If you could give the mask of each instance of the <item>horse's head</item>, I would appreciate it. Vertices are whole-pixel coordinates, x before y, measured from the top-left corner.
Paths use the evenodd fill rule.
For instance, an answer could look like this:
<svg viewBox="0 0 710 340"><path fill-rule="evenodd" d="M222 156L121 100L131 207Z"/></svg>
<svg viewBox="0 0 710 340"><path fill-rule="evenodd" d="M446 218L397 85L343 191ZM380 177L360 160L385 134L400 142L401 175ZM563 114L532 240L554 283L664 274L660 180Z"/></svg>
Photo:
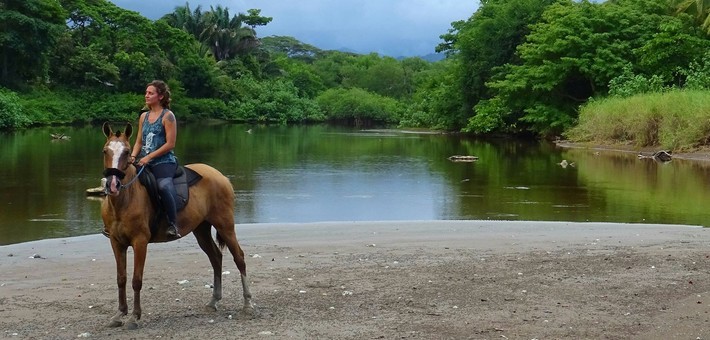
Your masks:
<svg viewBox="0 0 710 340"><path fill-rule="evenodd" d="M131 151L130 143L129 139L132 133L132 128L131 124L127 124L123 133L119 130L114 132L107 122L103 124L103 132L107 139L103 149L103 158L104 170L103 174L106 180L104 190L109 195L118 195L121 187L121 180L126 176L125 172L129 165L128 161Z"/></svg>

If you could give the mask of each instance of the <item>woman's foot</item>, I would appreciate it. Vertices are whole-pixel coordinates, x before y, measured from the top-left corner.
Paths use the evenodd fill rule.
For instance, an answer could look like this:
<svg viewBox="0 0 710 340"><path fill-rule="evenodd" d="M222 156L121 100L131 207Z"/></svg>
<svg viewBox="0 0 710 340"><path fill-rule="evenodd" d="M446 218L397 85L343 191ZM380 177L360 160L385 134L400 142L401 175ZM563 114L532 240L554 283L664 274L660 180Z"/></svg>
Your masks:
<svg viewBox="0 0 710 340"><path fill-rule="evenodd" d="M180 235L176 226L174 223L170 223L167 230L167 235L169 239L177 239L181 238L181 235Z"/></svg>

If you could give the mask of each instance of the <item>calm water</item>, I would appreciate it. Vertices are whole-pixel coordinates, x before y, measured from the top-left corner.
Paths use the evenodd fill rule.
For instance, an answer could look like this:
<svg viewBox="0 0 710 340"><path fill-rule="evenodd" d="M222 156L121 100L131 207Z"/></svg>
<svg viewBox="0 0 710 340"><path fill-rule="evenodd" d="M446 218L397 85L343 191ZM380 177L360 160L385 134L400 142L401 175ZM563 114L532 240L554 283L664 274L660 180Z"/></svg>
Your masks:
<svg viewBox="0 0 710 340"><path fill-rule="evenodd" d="M603 153L596 155L591 151L562 149L546 143L465 139L455 136L404 133L319 126L299 127L255 127L225 124L182 124L179 131L177 153L183 163L203 162L213 165L230 178L237 192L236 222L246 223L388 220L490 219L519 220L635 222L704 225L708 219L707 184L710 164L678 160L663 164L637 159L634 154ZM99 201L86 198L85 189L98 186L102 171L101 152L104 138L99 127L59 127L0 134L0 245L47 238L95 234L101 230ZM475 155L481 159L473 163L455 163L446 159L452 155ZM52 141L49 133L63 133L72 137L67 141ZM565 158L576 166L564 168L557 163Z"/></svg>

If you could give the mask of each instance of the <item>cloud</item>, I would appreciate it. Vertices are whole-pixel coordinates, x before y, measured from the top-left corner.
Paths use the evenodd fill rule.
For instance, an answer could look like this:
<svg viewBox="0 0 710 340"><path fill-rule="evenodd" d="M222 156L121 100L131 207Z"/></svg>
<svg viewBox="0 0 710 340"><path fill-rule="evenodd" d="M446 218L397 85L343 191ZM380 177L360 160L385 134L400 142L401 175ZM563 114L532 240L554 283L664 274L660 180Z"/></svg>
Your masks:
<svg viewBox="0 0 710 340"><path fill-rule="evenodd" d="M189 2L191 10L201 5L203 10L209 10L210 6L221 5L228 8L233 15L254 8L261 9L261 15L274 18L266 27L257 27L257 34L261 37L276 35L291 36L301 41L323 49L333 49L348 48L361 53L377 52L385 55L398 56L423 55L434 52L435 46L441 42L439 36L447 32L453 21L468 19L478 8L478 1L454 0L303 0L299 1L287 0L225 0L220 1L198 0ZM168 0L148 2L141 0L110 0L121 8L137 11L150 19L156 19L173 11L176 6L185 6L185 1L177 0Z"/></svg>

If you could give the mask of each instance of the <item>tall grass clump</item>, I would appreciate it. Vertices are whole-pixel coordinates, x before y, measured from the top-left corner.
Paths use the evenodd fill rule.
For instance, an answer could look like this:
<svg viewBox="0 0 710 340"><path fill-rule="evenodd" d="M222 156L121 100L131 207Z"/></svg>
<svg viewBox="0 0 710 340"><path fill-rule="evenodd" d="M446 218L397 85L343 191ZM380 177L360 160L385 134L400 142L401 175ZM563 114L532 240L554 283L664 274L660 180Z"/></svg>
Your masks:
<svg viewBox="0 0 710 340"><path fill-rule="evenodd" d="M581 108L578 124L565 133L565 137L574 142L585 142L601 144L624 144L638 147L657 146L672 150L686 150L706 145L710 140L710 90L670 90L665 92L640 94L625 98L613 97L591 101Z"/></svg>

